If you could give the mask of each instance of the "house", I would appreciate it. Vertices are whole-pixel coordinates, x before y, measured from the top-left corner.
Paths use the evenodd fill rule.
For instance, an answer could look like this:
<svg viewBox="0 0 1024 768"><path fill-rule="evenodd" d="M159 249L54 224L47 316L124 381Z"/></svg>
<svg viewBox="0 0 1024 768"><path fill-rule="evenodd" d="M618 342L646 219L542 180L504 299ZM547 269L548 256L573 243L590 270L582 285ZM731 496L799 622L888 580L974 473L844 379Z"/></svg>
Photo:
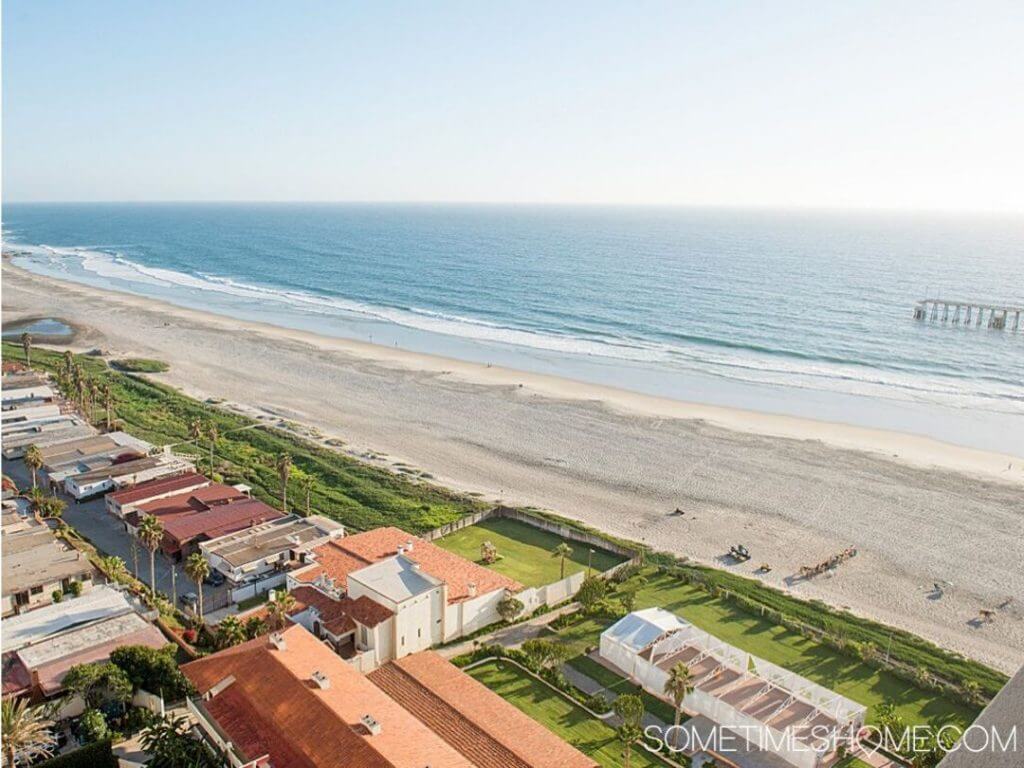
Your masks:
<svg viewBox="0 0 1024 768"><path fill-rule="evenodd" d="M497 607L502 598L523 589L522 584L495 571L479 565L395 527L385 527L333 540L312 550L307 558L314 562L289 574L288 585L293 589L302 585L316 586L329 594L333 591L355 598L366 596L395 613L393 645L378 650L378 662L400 657L461 636L500 620Z"/></svg>
<svg viewBox="0 0 1024 768"><path fill-rule="evenodd" d="M685 729L703 732L725 729L753 747L798 768L818 768L836 761L838 746L849 744L865 723L866 707L787 670L730 645L673 614L657 607L629 613L601 634L599 650L601 658L654 695L666 700L665 685L671 669L681 662L689 671L694 689L683 699L683 708L698 715L686 722ZM683 743L696 743L698 739L686 737Z"/></svg>
<svg viewBox="0 0 1024 768"><path fill-rule="evenodd" d="M0 411L0 421L5 426L23 423L30 423L38 421L44 421L61 417L61 410L59 405L48 403L43 404L34 404L23 407L15 406Z"/></svg>
<svg viewBox="0 0 1024 768"><path fill-rule="evenodd" d="M97 435L96 430L77 417L66 415L43 423L22 424L12 425L12 429L3 431L3 457L9 459L22 458L29 445L35 445L41 449L56 444Z"/></svg>
<svg viewBox="0 0 1024 768"><path fill-rule="evenodd" d="M154 648L162 648L168 643L165 637L137 611L140 607L129 600L125 593L106 585L100 585L80 597L67 599L26 614L3 620L3 696L29 696L35 701L51 699L62 693L62 680L73 665L106 661L114 649L123 645L144 645ZM83 705L80 700L66 705L60 715L64 717L82 713Z"/></svg>
<svg viewBox="0 0 1024 768"><path fill-rule="evenodd" d="M0 401L4 410L21 403L30 402L45 403L53 401L57 396L53 389L47 384L36 381L32 385L12 388L5 385L0 393Z"/></svg>
<svg viewBox="0 0 1024 768"><path fill-rule="evenodd" d="M290 515L200 543L199 548L213 569L222 573L231 587L233 601L242 600L285 583L287 571L303 564L309 550L345 534L344 528L340 523L318 515L303 517Z"/></svg>
<svg viewBox="0 0 1024 768"><path fill-rule="evenodd" d="M44 461L42 469L45 481L53 488L58 488L63 486L67 478L143 458L153 449L153 445L122 432L114 432L68 443L56 444L41 450Z"/></svg>
<svg viewBox="0 0 1024 768"><path fill-rule="evenodd" d="M376 667L379 659L394 658L390 650L394 645L395 624L393 611L365 596L354 598L337 593L330 594L314 586L299 586L290 593L296 602L290 613L290 619L330 645L338 655L347 660L353 661L360 670L367 671Z"/></svg>
<svg viewBox="0 0 1024 768"><path fill-rule="evenodd" d="M139 505L199 489L210 485L211 481L203 475L193 472L189 472L174 476L156 479L125 487L107 494L105 498L106 510L119 518L125 518L128 513L137 509Z"/></svg>
<svg viewBox="0 0 1024 768"><path fill-rule="evenodd" d="M111 490L151 480L193 471L194 467L190 462L170 454L147 457L88 471L65 479L64 484L66 492L78 501L99 495Z"/></svg>
<svg viewBox="0 0 1024 768"><path fill-rule="evenodd" d="M277 768L565 768L595 768L597 764L457 668L429 652L407 657L400 666L389 666L368 677L348 665L300 625L283 630L183 665L182 670L200 694L187 703L204 737L235 768L273 765Z"/></svg>
<svg viewBox="0 0 1024 768"><path fill-rule="evenodd" d="M94 569L84 554L56 539L50 528L30 518L24 519L5 510L2 543L2 613L4 617L28 612L51 603L55 592L68 593L74 583L79 583L83 591L92 587ZM5 621L4 630L4 643L6 648L7 633Z"/></svg>
<svg viewBox="0 0 1024 768"><path fill-rule="evenodd" d="M141 504L125 518L127 528L135 535L140 520L146 516L154 516L163 524L164 533L161 548L166 555L176 560L181 560L197 550L200 543L283 517L283 513L258 500L249 498L245 492L234 487L216 483L184 493Z"/></svg>

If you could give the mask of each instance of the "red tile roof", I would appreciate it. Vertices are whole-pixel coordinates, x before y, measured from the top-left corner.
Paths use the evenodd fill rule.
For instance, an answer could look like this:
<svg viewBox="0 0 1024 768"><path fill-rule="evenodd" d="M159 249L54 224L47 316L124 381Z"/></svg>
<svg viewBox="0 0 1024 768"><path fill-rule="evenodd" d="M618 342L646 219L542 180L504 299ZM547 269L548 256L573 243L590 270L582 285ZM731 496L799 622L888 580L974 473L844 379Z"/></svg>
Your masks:
<svg viewBox="0 0 1024 768"><path fill-rule="evenodd" d="M268 754L275 768L445 768L471 768L473 764L298 624L281 632L286 648L278 651L266 636L183 665L182 670L202 695L225 683L220 691L200 703L249 761ZM381 726L380 732L372 735L360 722L364 715L371 715ZM315 671L327 677L329 686L323 689L311 679Z"/></svg>
<svg viewBox="0 0 1024 768"><path fill-rule="evenodd" d="M32 683L31 674L14 651L2 654L2 697L21 695L30 691Z"/></svg>
<svg viewBox="0 0 1024 768"><path fill-rule="evenodd" d="M433 652L428 651L410 655L379 668L368 675L371 681L440 736L479 768L596 768L596 763L481 684Z"/></svg>
<svg viewBox="0 0 1024 768"><path fill-rule="evenodd" d="M197 509L193 512L172 515L163 519L165 540L169 540L180 547L200 536L210 539L238 531L272 520L284 517L283 513L256 499L243 498L225 503Z"/></svg>
<svg viewBox="0 0 1024 768"><path fill-rule="evenodd" d="M390 609L377 603L365 595L355 599L345 596L338 601L311 586L300 586L291 591L291 595L296 599L296 605L291 614L295 615L311 607L316 608L319 613L321 622L333 635L337 636L355 629L355 622L371 628L376 626L394 615Z"/></svg>
<svg viewBox="0 0 1024 768"><path fill-rule="evenodd" d="M173 516L205 511L216 505L223 504L232 500L248 498L244 493L230 486L218 483L141 504L137 507L137 516L144 514L152 515L162 519Z"/></svg>
<svg viewBox="0 0 1024 768"><path fill-rule="evenodd" d="M210 483L206 477L197 473L187 473L167 478L160 478L148 481L110 493L108 497L118 504L122 505L135 503L180 490L182 491Z"/></svg>
<svg viewBox="0 0 1024 768"><path fill-rule="evenodd" d="M368 565L396 555L399 547L412 543L412 550L404 552L406 557L418 563L427 574L448 584L448 603L457 603L469 599L469 584L475 584L478 596L500 589L507 589L514 592L523 589L523 585L497 572L479 565L395 527L384 527L334 540L312 550L317 560L316 565L297 573L294 577L301 581L312 582L322 575L334 580L340 588L347 588L347 575Z"/></svg>

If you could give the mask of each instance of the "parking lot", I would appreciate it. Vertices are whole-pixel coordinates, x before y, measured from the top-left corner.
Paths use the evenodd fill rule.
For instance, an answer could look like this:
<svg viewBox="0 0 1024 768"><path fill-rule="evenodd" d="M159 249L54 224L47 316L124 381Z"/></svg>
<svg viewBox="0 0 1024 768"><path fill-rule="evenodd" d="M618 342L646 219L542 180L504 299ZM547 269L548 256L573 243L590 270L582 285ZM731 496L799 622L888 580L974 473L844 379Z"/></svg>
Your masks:
<svg viewBox="0 0 1024 768"><path fill-rule="evenodd" d="M118 556L125 562L127 569L145 583L150 585L149 552L140 545L133 548L133 538L127 531L122 521L106 512L104 498L100 497L80 503L64 493L60 495L68 503L63 518L65 522L93 544L102 554ZM186 593L197 592L197 585L185 574L183 564L173 563L159 551L155 558L156 584L158 590L169 596L179 597ZM210 611L225 607L230 603L227 586L223 585L217 587L203 585L204 611ZM31 488L31 474L21 461L11 461L3 460L3 472L14 480L20 490Z"/></svg>

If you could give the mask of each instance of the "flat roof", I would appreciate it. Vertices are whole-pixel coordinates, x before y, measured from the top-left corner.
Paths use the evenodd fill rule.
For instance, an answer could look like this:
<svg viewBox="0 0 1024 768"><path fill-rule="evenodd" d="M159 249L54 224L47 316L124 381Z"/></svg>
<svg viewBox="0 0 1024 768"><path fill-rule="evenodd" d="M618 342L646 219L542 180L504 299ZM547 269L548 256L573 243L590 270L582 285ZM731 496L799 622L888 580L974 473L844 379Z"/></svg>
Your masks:
<svg viewBox="0 0 1024 768"><path fill-rule="evenodd" d="M387 598L397 603L426 592L443 583L438 579L434 578L422 571L419 565L401 555L397 555L349 574L349 580L361 583Z"/></svg>
<svg viewBox="0 0 1024 768"><path fill-rule="evenodd" d="M255 561L277 555L294 547L310 543L344 528L340 523L318 515L302 518L295 515L291 515L239 532L213 539L202 545L203 549L222 558L234 568L240 567Z"/></svg>
<svg viewBox="0 0 1024 768"><path fill-rule="evenodd" d="M20 615L4 618L0 626L4 651L15 650L47 639L74 627L133 610L132 605L122 592L107 585L97 585L84 592L81 596L45 606Z"/></svg>
<svg viewBox="0 0 1024 768"><path fill-rule="evenodd" d="M14 532L7 532L3 535L2 552L3 595L18 593L39 586L43 586L75 576L92 573L93 568L84 554L58 541L47 526Z"/></svg>
<svg viewBox="0 0 1024 768"><path fill-rule="evenodd" d="M164 467L172 468L190 466L185 460L174 456L159 455L138 459L83 473L75 477L75 481L79 486L103 481L107 479L114 479L153 469Z"/></svg>
<svg viewBox="0 0 1024 768"><path fill-rule="evenodd" d="M4 432L3 447L5 453L34 444L41 448L71 440L96 435L96 429L73 417L66 417L42 426L14 433Z"/></svg>

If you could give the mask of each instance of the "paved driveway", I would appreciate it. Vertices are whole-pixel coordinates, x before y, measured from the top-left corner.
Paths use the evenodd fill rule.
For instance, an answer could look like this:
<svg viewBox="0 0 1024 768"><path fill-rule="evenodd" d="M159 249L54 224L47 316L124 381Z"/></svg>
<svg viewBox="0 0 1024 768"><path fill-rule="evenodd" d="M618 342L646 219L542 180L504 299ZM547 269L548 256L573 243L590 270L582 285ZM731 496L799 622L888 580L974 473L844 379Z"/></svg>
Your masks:
<svg viewBox="0 0 1024 768"><path fill-rule="evenodd" d="M129 572L135 573L135 558L133 554L133 538L126 530L123 522L106 511L103 497L79 503L69 496L60 494L68 504L62 519L87 539L104 555L115 555L124 560ZM157 589L170 597L176 591L178 596L190 592L197 592L197 586L186 575L182 564L172 564L170 560L158 552L155 559ZM207 585L203 587L204 610L212 610L226 606L230 602L226 586L214 587ZM21 489L31 488L31 474L21 461L9 461L3 460L3 472L12 478ZM149 551L140 545L136 549L138 568L136 576L146 584L150 584Z"/></svg>

